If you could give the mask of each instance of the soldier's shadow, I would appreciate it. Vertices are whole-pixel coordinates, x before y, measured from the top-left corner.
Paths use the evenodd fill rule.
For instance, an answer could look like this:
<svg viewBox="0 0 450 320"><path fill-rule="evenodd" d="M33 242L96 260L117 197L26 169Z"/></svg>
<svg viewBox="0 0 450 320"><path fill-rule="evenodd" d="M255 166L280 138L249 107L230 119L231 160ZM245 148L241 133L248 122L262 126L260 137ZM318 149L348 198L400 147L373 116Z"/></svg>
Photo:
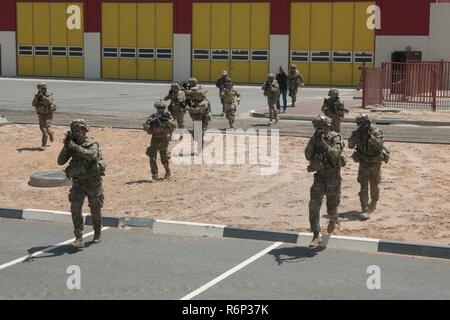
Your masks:
<svg viewBox="0 0 450 320"><path fill-rule="evenodd" d="M339 217L347 221L366 221L367 219L362 216L361 213L362 212L352 210L350 211L344 212L339 214Z"/></svg>
<svg viewBox="0 0 450 320"><path fill-rule="evenodd" d="M149 183L153 183L153 180L138 180L134 181L129 181L124 184L128 185L140 184Z"/></svg>
<svg viewBox="0 0 450 320"><path fill-rule="evenodd" d="M50 258L61 256L65 254L74 254L78 253L83 250L74 247L70 244L66 244L68 245L59 246L52 249L36 256L32 256L33 254L46 249L52 247L51 245L47 246L40 246L31 248L27 250L29 255L23 262L31 262L37 259ZM90 247L93 243L92 241L84 242L84 248Z"/></svg>
<svg viewBox="0 0 450 320"><path fill-rule="evenodd" d="M42 149L38 147L26 147L24 148L17 148L16 151L20 152L18 153L25 151L35 152L36 151L42 151Z"/></svg>
<svg viewBox="0 0 450 320"><path fill-rule="evenodd" d="M288 247L279 249L275 249L269 252L270 255L273 255L278 265L285 263L295 263L302 262L309 258L313 258L320 252L321 252L327 248L324 246L320 246L312 249L304 247Z"/></svg>

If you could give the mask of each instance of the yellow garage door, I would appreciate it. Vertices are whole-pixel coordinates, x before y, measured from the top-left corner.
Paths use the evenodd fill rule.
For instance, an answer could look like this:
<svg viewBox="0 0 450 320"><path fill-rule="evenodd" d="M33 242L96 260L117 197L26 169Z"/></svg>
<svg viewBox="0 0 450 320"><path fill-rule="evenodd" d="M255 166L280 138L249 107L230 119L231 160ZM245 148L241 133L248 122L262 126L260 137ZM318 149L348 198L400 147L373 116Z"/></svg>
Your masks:
<svg viewBox="0 0 450 320"><path fill-rule="evenodd" d="M306 83L310 84L310 60L309 56L310 50L311 22L311 3L291 3L291 10L290 45L290 64L295 64L303 76Z"/></svg>
<svg viewBox="0 0 450 320"><path fill-rule="evenodd" d="M207 81L215 81L221 74L223 70L227 70L234 82L251 82L258 83L263 81L267 75L269 67L269 49L270 7L269 3L247 3L193 3L192 50L192 75L200 80Z"/></svg>
<svg viewBox="0 0 450 320"><path fill-rule="evenodd" d="M345 2L341 3L333 3L333 16L332 39L332 54L331 77L331 85L348 85L352 84L353 72L352 56L353 50L354 11L354 3L350 2Z"/></svg>
<svg viewBox="0 0 450 320"><path fill-rule="evenodd" d="M37 3L25 2L17 2L17 34L18 56L18 75L27 75L65 77L82 77L84 73L84 62L83 53L84 47L83 12L83 3L73 2L50 3L44 2ZM80 14L80 22L79 29L75 28L69 29L67 26L67 20L72 11L73 6L77 6L77 10Z"/></svg>
<svg viewBox="0 0 450 320"><path fill-rule="evenodd" d="M172 26L173 20L172 3L102 3L102 78L129 79L166 80L172 80L173 32Z"/></svg>
<svg viewBox="0 0 450 320"><path fill-rule="evenodd" d="M311 51L310 80L312 84L325 85L330 84L330 77L332 37L332 3L311 3L311 42L310 49Z"/></svg>
<svg viewBox="0 0 450 320"><path fill-rule="evenodd" d="M354 3L355 9L354 22L355 26L354 31L354 48L353 57L354 61L353 70L353 85L358 85L361 71L360 68L363 62L366 62L368 67L374 67L375 35L375 30L367 29L367 20L369 16L367 12L368 7L376 3L372 2Z"/></svg>

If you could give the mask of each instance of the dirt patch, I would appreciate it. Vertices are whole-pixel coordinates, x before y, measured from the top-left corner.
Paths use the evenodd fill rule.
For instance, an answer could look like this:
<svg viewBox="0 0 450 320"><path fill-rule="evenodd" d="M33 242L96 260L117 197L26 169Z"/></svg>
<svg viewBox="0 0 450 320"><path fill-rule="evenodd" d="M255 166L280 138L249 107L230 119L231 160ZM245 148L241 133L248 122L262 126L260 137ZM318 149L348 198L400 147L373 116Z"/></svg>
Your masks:
<svg viewBox="0 0 450 320"><path fill-rule="evenodd" d="M290 137L280 137L280 156L278 173L270 176L259 175L259 166L250 164L238 165L172 164L174 178L158 182L151 182L149 163L145 150L149 142L149 137L144 131L94 128L90 133L100 144L108 166L104 184L106 201L103 214L121 216L144 216L161 219L235 225L264 229L301 232L309 230L308 213L309 191L313 178L306 170L307 163L304 157L305 139ZM450 145L436 145L388 143L387 147L392 151L389 165L383 165L383 177L379 207L369 221L360 221L358 211L360 207L358 195L359 187L356 181L357 165L352 162L343 170L342 196L339 211L342 217L340 229L336 234L388 239L450 243L450 235ZM41 139L38 125L7 125L0 128L1 165L0 170L0 207L11 207L45 209L69 211L68 195L69 187L53 188L49 189L30 187L27 183L32 172L58 169L56 159L62 145L63 136L67 128L55 127L57 141L44 152L36 151ZM352 153L347 147L346 153L349 158ZM326 226L326 219L322 218L322 227ZM326 213L323 203L322 214ZM86 203L84 211L89 211ZM165 170L160 166L161 174Z"/></svg>

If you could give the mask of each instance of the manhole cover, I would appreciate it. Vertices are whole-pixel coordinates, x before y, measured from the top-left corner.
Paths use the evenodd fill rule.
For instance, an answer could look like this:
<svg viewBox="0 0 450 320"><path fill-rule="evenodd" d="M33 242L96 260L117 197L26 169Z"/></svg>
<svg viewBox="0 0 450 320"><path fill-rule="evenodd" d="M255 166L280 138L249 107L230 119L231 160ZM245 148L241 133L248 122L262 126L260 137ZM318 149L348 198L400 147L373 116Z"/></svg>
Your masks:
<svg viewBox="0 0 450 320"><path fill-rule="evenodd" d="M33 173L30 178L29 183L30 186L39 187L55 187L70 186L72 183L70 179L68 179L63 171L53 170L55 171L45 171Z"/></svg>

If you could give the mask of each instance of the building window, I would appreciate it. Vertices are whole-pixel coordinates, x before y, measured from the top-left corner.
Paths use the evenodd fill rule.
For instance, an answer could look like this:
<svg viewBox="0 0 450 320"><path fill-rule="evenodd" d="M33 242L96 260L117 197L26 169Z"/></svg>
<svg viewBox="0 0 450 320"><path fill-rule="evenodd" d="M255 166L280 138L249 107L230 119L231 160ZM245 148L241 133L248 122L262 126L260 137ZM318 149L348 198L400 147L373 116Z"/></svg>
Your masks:
<svg viewBox="0 0 450 320"><path fill-rule="evenodd" d="M106 58L117 58L118 56L118 50L117 48L113 48L109 47L108 48L104 47L106 48L103 48L103 57Z"/></svg>
<svg viewBox="0 0 450 320"><path fill-rule="evenodd" d="M254 61L268 61L268 51L266 50L252 50L251 53L251 60Z"/></svg>
<svg viewBox="0 0 450 320"><path fill-rule="evenodd" d="M136 58L136 49L134 48L120 48L120 58Z"/></svg>
<svg viewBox="0 0 450 320"><path fill-rule="evenodd" d="M69 57L83 57L83 47L78 47L70 46L69 49Z"/></svg>
<svg viewBox="0 0 450 320"><path fill-rule="evenodd" d="M225 61L229 60L229 50L223 49L212 49L211 52L212 60L218 60Z"/></svg>
<svg viewBox="0 0 450 320"><path fill-rule="evenodd" d="M210 58L210 53L209 49L193 49L192 55L194 60L209 60Z"/></svg>
<svg viewBox="0 0 450 320"><path fill-rule="evenodd" d="M49 56L49 47L47 46L35 46L34 49L34 55L37 56Z"/></svg>
<svg viewBox="0 0 450 320"><path fill-rule="evenodd" d="M311 54L311 62L322 63L329 63L330 61L330 52L328 51L312 51Z"/></svg>
<svg viewBox="0 0 450 320"><path fill-rule="evenodd" d="M292 50L291 53L291 61L296 62L309 62L309 51Z"/></svg>
<svg viewBox="0 0 450 320"><path fill-rule="evenodd" d="M231 57L232 60L235 61L248 61L249 59L249 51L247 50L232 50Z"/></svg>
<svg viewBox="0 0 450 320"><path fill-rule="evenodd" d="M154 54L154 48L139 48L138 51L138 57L141 59L154 59L155 55Z"/></svg>
<svg viewBox="0 0 450 320"><path fill-rule="evenodd" d="M350 51L334 51L333 54L333 63L352 63L352 52Z"/></svg>
<svg viewBox="0 0 450 320"><path fill-rule="evenodd" d="M19 45L18 50L18 51L19 56L32 56L33 54L33 46L31 45Z"/></svg>
<svg viewBox="0 0 450 320"><path fill-rule="evenodd" d="M63 46L52 46L52 56L59 56L63 57L67 56L67 47Z"/></svg>
<svg viewBox="0 0 450 320"><path fill-rule="evenodd" d="M354 52L354 63L357 63L362 64L363 62L368 63L373 63L374 57L374 56L373 52Z"/></svg>
<svg viewBox="0 0 450 320"><path fill-rule="evenodd" d="M157 48L156 51L156 58L159 59L168 59L168 60L172 59L172 49L168 48Z"/></svg>

